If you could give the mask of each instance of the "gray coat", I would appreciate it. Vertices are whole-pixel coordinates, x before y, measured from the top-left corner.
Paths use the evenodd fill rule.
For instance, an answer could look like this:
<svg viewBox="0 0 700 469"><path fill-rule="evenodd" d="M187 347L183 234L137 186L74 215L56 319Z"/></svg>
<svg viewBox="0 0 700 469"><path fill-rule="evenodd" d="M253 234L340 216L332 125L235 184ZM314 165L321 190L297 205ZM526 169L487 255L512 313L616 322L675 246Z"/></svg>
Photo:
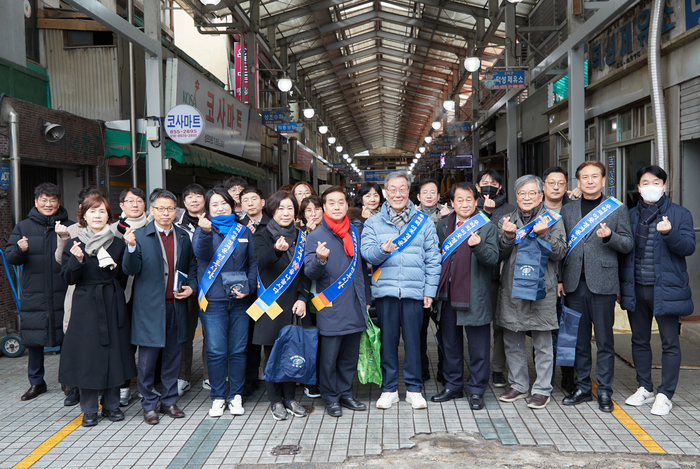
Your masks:
<svg viewBox="0 0 700 469"><path fill-rule="evenodd" d="M601 227L597 224L583 240L579 242L566 258L563 267L563 282L565 292L570 293L577 289L581 276L582 269L585 264L585 276L588 289L595 294L617 294L620 290L620 286L618 266L618 254L625 254L633 250L634 242L631 230L628 212L625 207L618 207L603 221L612 232L609 240L598 237L596 231ZM562 216L567 238L582 218L581 209L581 199L573 200L562 208Z"/></svg>
<svg viewBox="0 0 700 469"><path fill-rule="evenodd" d="M524 331L541 331L558 329L558 325L556 309L557 295L557 273L559 261L565 256L566 248L565 233L564 226L561 220L553 224L541 239L549 243L553 249L545 270L546 297L542 300L532 301L512 298L512 289L514 270L518 249L514 242L515 238L508 237L502 228L503 218L499 223L499 247L501 259L506 259L501 273L495 322L502 327L515 332ZM520 216L518 210L510 214L510 221L520 228L525 225ZM539 216L547 210L542 205L535 216Z"/></svg>

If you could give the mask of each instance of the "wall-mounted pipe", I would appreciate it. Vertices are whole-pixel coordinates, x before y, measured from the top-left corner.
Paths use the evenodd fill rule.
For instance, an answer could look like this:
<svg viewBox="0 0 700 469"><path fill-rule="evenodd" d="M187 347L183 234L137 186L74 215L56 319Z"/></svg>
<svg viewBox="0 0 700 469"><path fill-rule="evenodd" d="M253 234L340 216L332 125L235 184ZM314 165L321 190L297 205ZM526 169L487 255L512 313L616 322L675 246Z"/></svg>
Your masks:
<svg viewBox="0 0 700 469"><path fill-rule="evenodd" d="M11 186L13 217L15 225L19 223L22 219L21 209L20 163L19 134L19 115L14 111L9 111L10 137Z"/></svg>
<svg viewBox="0 0 700 469"><path fill-rule="evenodd" d="M660 52L661 32L665 0L654 0L654 4L649 31L649 45L648 49L649 71L651 86L652 107L653 107L655 126L655 134L656 164L666 170L668 159L668 145L667 122L665 110L665 102L659 67L660 63Z"/></svg>

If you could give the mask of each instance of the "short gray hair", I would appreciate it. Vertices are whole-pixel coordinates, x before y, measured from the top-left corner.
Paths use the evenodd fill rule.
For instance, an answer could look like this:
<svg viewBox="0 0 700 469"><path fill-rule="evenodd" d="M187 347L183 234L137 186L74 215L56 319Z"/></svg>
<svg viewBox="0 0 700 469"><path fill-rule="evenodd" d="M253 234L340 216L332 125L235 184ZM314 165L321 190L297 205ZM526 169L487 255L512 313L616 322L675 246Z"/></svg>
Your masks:
<svg viewBox="0 0 700 469"><path fill-rule="evenodd" d="M543 182L541 178L537 176L533 175L524 175L517 179L514 184L516 195L520 188L525 185L531 183L536 183L538 193L543 193Z"/></svg>
<svg viewBox="0 0 700 469"><path fill-rule="evenodd" d="M152 207L156 200L160 198L172 199L176 206L177 204L177 199L175 195L171 192L165 189L157 188L152 191L149 198Z"/></svg>
<svg viewBox="0 0 700 469"><path fill-rule="evenodd" d="M385 178L384 183L385 189L391 179L400 178L404 178L406 181L408 186L410 187L411 182L408 173L405 171L396 171L389 173Z"/></svg>

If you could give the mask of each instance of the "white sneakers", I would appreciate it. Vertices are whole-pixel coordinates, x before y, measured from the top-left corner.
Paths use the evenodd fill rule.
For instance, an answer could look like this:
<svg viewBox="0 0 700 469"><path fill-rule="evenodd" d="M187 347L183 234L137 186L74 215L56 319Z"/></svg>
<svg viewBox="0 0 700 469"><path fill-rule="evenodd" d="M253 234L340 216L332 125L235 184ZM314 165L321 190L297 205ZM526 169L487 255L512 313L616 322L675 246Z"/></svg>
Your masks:
<svg viewBox="0 0 700 469"><path fill-rule="evenodd" d="M191 386L189 382L184 380L178 379L178 396L182 396L185 392L189 390Z"/></svg>
<svg viewBox="0 0 700 469"><path fill-rule="evenodd" d="M379 409L390 409L393 404L399 402L399 395L397 391L393 392L383 392L377 401L376 406ZM407 392L405 401L411 405L413 409L424 409L428 407L426 401L421 392Z"/></svg>
<svg viewBox="0 0 700 469"><path fill-rule="evenodd" d="M641 385L636 392L628 398L626 399L625 404L632 406L640 406L654 401L654 396L653 392L649 392Z"/></svg>
<svg viewBox="0 0 700 469"><path fill-rule="evenodd" d="M427 404L421 392L407 392L405 399L407 403L410 403L413 409L423 409L427 408Z"/></svg>
<svg viewBox="0 0 700 469"><path fill-rule="evenodd" d="M643 387L639 387L637 391L624 402L628 405L635 406L641 406L641 405L653 402L653 403L650 413L659 416L664 416L669 414L673 406L671 401L664 393L658 393L654 397L654 393L648 391Z"/></svg>
<svg viewBox="0 0 700 469"><path fill-rule="evenodd" d="M202 383L203 390L204 389L211 390L211 388L210 384L209 379L205 379Z"/></svg>
<svg viewBox="0 0 700 469"><path fill-rule="evenodd" d="M670 399L666 395L662 393L657 393L654 403L651 409L651 414L659 416L663 416L668 415L672 407L672 403Z"/></svg>
<svg viewBox="0 0 700 469"><path fill-rule="evenodd" d="M231 415L244 415L244 409L242 403L242 399L241 395L235 395L233 400L229 401L229 410Z"/></svg>
<svg viewBox="0 0 700 469"><path fill-rule="evenodd" d="M209 415L212 417L221 417L223 414L226 407L226 401L223 399L214 399L212 403L212 407L209 411Z"/></svg>
<svg viewBox="0 0 700 469"><path fill-rule="evenodd" d="M392 404L399 402L399 396L397 391L393 392L383 392L380 397L377 401L376 406L379 409L387 409L391 408Z"/></svg>
<svg viewBox="0 0 700 469"><path fill-rule="evenodd" d="M127 406L129 403L131 396L130 388L121 388L120 391L120 406Z"/></svg>

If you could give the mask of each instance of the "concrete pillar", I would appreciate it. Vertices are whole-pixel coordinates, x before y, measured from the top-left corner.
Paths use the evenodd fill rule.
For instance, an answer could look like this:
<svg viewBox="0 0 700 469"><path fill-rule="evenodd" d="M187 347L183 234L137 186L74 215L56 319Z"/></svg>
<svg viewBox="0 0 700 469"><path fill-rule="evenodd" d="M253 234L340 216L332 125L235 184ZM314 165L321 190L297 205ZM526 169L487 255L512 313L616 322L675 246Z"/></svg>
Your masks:
<svg viewBox="0 0 700 469"><path fill-rule="evenodd" d="M281 175L280 180L282 185L289 184L289 145L286 138L278 135L279 163L279 168ZM288 60L288 50L286 40L282 39L280 42L280 61L283 69L286 71ZM281 107L286 108L288 103L288 93L280 92L281 97L280 102ZM285 151L283 148L286 143L287 148Z"/></svg>
<svg viewBox="0 0 700 469"><path fill-rule="evenodd" d="M518 151L517 128L517 114L516 110L517 104L517 100L510 100L507 104L507 154L506 187L509 203L516 205L516 199L514 187L514 183L518 176ZM515 5L512 3L505 3L505 12L506 48L505 47L506 67L513 67L517 65L516 58L513 54L516 42L516 36L515 32L516 24Z"/></svg>
<svg viewBox="0 0 700 469"><path fill-rule="evenodd" d="M159 47L157 56L145 55L146 99L147 115L160 118L164 116L163 73L162 52ZM163 142L165 141L164 132L160 120L156 122L149 119L147 127L158 126L160 131L160 140L154 147L153 142L147 144L147 162L146 167L147 189L147 197L156 188L165 188L165 175L163 161ZM144 0L144 29L146 34L161 44L160 0Z"/></svg>
<svg viewBox="0 0 700 469"><path fill-rule="evenodd" d="M585 161L585 99L584 76L584 47L580 46L577 48L569 50L568 56L569 90L569 104L568 108L569 116L569 138L570 142L569 153L569 166L568 171L570 176L569 185L572 188L576 187L574 174L577 167Z"/></svg>

